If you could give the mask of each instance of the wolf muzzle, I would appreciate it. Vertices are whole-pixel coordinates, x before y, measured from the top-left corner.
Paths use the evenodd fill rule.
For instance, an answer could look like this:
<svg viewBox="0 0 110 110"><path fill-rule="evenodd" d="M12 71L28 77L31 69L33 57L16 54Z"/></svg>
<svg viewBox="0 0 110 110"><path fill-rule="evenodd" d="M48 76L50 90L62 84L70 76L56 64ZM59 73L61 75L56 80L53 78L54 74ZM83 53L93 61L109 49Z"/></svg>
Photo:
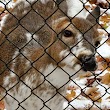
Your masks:
<svg viewBox="0 0 110 110"><path fill-rule="evenodd" d="M80 58L82 69L85 71L95 71L97 68L97 63L94 56L92 55L87 55L83 56Z"/></svg>

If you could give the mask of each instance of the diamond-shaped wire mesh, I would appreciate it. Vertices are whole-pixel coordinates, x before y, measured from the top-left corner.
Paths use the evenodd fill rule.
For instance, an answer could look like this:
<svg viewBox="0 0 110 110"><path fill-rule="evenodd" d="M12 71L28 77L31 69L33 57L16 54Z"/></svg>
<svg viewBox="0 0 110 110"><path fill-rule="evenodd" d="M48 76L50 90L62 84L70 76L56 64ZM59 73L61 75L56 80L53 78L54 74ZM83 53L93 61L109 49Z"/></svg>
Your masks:
<svg viewBox="0 0 110 110"><path fill-rule="evenodd" d="M3 9L1 6L1 17L4 16L1 21L0 46L0 100L5 102L6 110L109 110L110 108L110 70L109 57L104 57L99 51L102 45L107 45L110 49L109 33L106 28L109 27L110 21L110 15L106 13L109 12L109 1L103 0L88 0L90 1L82 0L16 0L0 0L0 2L4 7ZM99 45L100 41L103 37L107 39ZM14 8L12 2L16 2ZM104 24L100 24L102 19ZM105 18L105 14L108 16L108 18ZM97 31L101 29L101 33Z"/></svg>

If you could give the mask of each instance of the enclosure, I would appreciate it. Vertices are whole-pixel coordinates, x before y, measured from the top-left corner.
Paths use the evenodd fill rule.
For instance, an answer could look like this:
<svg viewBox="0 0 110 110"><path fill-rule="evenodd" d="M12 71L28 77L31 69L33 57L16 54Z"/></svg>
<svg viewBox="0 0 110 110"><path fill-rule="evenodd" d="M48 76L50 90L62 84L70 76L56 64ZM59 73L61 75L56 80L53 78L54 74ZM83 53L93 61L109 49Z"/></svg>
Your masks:
<svg viewBox="0 0 110 110"><path fill-rule="evenodd" d="M63 7L64 5L65 0L54 0L55 5L58 6L56 10L60 10L60 12L67 16L70 20L76 17L81 17L85 18L88 14L92 12L97 6L100 7L100 13L101 11L100 17L96 18L92 15L96 20L97 23L93 25L91 28L92 28L97 24L98 24L98 31L99 35L102 39L100 43L100 45L99 42L97 42L99 45L96 47L93 46L96 50L94 55L96 58L98 64L98 68L94 71L88 71L84 73L77 76L76 77L77 73L81 71L79 70L71 76L69 76L69 81L64 83L66 84L62 86L64 86L68 84L68 87L66 91L65 90L66 95L64 96L61 94L66 100L63 105L65 107L67 106L68 110L110 110L110 37L110 0L87 0L89 1L83 0L67 0L68 4L68 7ZM0 28L1 33L5 35L8 42L14 45L13 42L8 39L7 34L6 36L2 30L2 22L4 22L5 16L7 16L10 12L10 14L17 2L21 1L19 0L0 0L0 21L1 25ZM15 97L11 96L9 92L18 84L16 84L12 86L13 87L7 89L0 85L0 93L2 89L6 91L4 96L0 95L0 100L1 98L0 105L0 110L5 110L4 99L8 94L11 98L12 98L18 102L18 106L16 110L20 107L24 110L27 110L21 105L30 97L26 97L22 102L16 99ZM26 71L23 75L19 77L16 73L7 66L11 63L9 62L14 62L18 56L18 54L17 54L7 63L0 59L1 62L5 63L6 69L8 69L18 77L19 81L21 81L22 82L21 78L27 74L29 70ZM41 18L45 20L45 24L53 31L55 31L47 22L49 18L51 18L52 15L56 13L56 11L53 13L47 18L46 19L36 11L34 12L38 14L39 14ZM47 49L51 47L54 43L50 45L50 46L46 48L41 45L37 40L32 37L33 38L29 39L28 43L21 48L23 48L31 42L31 40L35 40L44 50L47 55ZM21 55L27 59L25 60L31 61L22 53L21 49L20 49L16 47L19 51L19 55ZM27 14L20 19L17 19L18 23L29 13L25 13ZM0 48L2 48L2 46L7 41L2 41L4 42L0 43ZM0 76L1 78L4 73L5 69L4 71L0 71ZM42 55L35 61L31 63L31 64L38 61L43 55ZM31 0L24 0L27 2L31 5ZM50 75L56 70L54 69L48 74ZM67 58L70 54L65 55L65 56L63 60ZM65 13L65 8L68 8L68 13ZM13 33L13 32L16 28L15 26L15 28L8 34ZM47 78L49 76L44 76L45 77L44 79L48 81ZM75 11L74 12L75 8L74 6L75 6L79 8ZM25 27L20 24L18 25L20 25L29 32ZM62 69L67 75L68 75L68 72ZM27 84L23 82L30 90L30 88ZM33 0L37 2L34 3L36 3L41 0ZM80 5L84 7L82 9L79 4L82 4ZM52 110L48 107L47 106L48 110ZM57 62L57 63L59 68L59 62ZM55 87L58 93L60 88L57 90ZM33 95L33 88L31 91ZM46 102L44 100L44 107ZM74 46L77 46L79 42ZM40 1L45 2L45 0ZM57 39L61 40L59 37ZM51 85L52 85L50 81L49 83ZM42 107L40 110L44 109ZM51 59L53 58L50 55ZM64 43L66 42L60 41ZM92 45L90 41L89 43ZM1 66L0 64L0 68L2 68ZM34 97L38 97L37 95ZM81 15L85 14L84 15L84 16ZM12 20L8 21L11 22L11 21ZM40 27L43 28L43 27L44 26ZM75 77L75 78L72 77L76 76ZM98 21L99 18L99 23Z"/></svg>

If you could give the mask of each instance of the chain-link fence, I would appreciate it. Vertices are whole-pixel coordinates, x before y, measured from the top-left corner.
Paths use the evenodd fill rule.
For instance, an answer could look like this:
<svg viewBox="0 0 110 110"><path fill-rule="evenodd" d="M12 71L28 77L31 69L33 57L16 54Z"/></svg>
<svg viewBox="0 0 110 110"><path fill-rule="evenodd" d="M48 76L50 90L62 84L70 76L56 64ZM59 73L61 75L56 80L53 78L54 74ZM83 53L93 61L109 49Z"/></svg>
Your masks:
<svg viewBox="0 0 110 110"><path fill-rule="evenodd" d="M3 100L5 104L6 110L110 110L110 94L109 87L110 83L109 52L110 45L109 38L109 32L107 29L110 23L109 21L110 17L109 12L109 1L93 0L89 1L71 0L59 0L55 1L51 0L18 0L15 4L14 8L9 8L8 5L13 1L8 1L5 3L0 1L4 6L1 11L1 17L3 14L4 17L1 21L0 46L0 87L1 101ZM102 39L104 39L103 43L99 44ZM101 8L105 8L103 12ZM105 51L105 56L102 55ZM104 44L106 46L101 48Z"/></svg>

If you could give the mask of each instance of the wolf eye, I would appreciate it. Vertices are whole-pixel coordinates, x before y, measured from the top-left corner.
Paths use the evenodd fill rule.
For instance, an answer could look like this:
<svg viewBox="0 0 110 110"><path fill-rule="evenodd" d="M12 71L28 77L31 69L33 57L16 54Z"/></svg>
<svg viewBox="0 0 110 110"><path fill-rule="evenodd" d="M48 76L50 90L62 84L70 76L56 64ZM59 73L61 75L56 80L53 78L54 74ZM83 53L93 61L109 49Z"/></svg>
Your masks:
<svg viewBox="0 0 110 110"><path fill-rule="evenodd" d="M70 37L74 34L72 32L68 30L64 30L63 33L64 36L66 37Z"/></svg>
<svg viewBox="0 0 110 110"><path fill-rule="evenodd" d="M95 44L96 47L100 45L100 41L96 41Z"/></svg>

